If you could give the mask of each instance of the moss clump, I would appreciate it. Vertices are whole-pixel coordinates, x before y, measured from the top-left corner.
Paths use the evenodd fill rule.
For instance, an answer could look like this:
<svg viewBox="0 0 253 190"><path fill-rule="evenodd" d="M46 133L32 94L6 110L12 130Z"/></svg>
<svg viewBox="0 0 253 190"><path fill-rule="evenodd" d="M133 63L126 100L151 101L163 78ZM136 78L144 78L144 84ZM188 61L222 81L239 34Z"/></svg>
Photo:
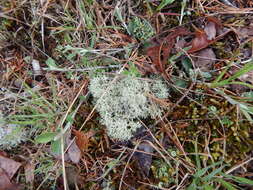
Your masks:
<svg viewBox="0 0 253 190"><path fill-rule="evenodd" d="M166 98L168 94L167 86L160 80L149 80L140 79L130 76L122 77L117 80L112 82L112 78L102 75L91 79L89 89L95 99L95 103L97 104L97 109L100 114L102 119L101 122L103 124L107 127L107 131L109 136L115 139L122 140L127 140L131 138L136 130L141 127L141 123L137 120L145 118L150 116L153 118L161 115L162 111L160 107L156 105L149 99L147 95L151 94L158 98Z"/></svg>

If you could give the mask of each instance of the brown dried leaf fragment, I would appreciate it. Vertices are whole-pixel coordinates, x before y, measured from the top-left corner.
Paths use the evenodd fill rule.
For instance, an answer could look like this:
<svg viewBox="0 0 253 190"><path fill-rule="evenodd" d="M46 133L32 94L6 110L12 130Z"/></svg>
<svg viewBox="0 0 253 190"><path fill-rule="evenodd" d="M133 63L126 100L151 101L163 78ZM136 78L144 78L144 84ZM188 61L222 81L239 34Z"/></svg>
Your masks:
<svg viewBox="0 0 253 190"><path fill-rule="evenodd" d="M0 157L0 168L2 168L7 174L10 179L12 178L20 167L21 165L22 164L11 159L1 156Z"/></svg>
<svg viewBox="0 0 253 190"><path fill-rule="evenodd" d="M76 137L76 143L80 150L83 151L87 150L88 148L89 142L91 137L94 136L95 132L92 130L88 131L90 132L85 133L75 130L73 130L73 132Z"/></svg>
<svg viewBox="0 0 253 190"><path fill-rule="evenodd" d="M211 49L213 48L207 48L205 49L204 49L196 53L195 55L197 58L197 60L195 62L195 67L200 68L201 71L206 72L210 70L213 66L214 62L215 64L216 56L213 50Z"/></svg>
<svg viewBox="0 0 253 190"><path fill-rule="evenodd" d="M211 40L215 39L216 35L216 26L214 22L210 22L205 26L204 30L207 36L208 41L209 40Z"/></svg>
<svg viewBox="0 0 253 190"><path fill-rule="evenodd" d="M76 142L76 141L75 139L72 144L71 141L73 141L69 139L69 143L68 141L67 144L71 143L70 148L69 146L68 153L69 157L73 163L78 164L81 158L81 151L77 145Z"/></svg>
<svg viewBox="0 0 253 190"><path fill-rule="evenodd" d="M208 41L208 37L205 31L201 30L197 30L195 33L195 37L192 41L192 46L190 50L188 50L188 53L193 53L205 48L209 45L210 41L209 39Z"/></svg>
<svg viewBox="0 0 253 190"><path fill-rule="evenodd" d="M186 28L178 28L170 33L168 36L163 39L159 40L161 41L159 45L154 46L147 49L147 54L152 60L152 62L158 72L163 73L165 72L165 67L173 47L175 46L176 40L177 37L186 35L191 34Z"/></svg>
<svg viewBox="0 0 253 190"><path fill-rule="evenodd" d="M0 169L0 190L21 190L21 189L18 185L14 184L11 183L10 178L9 178L7 173L1 168Z"/></svg>

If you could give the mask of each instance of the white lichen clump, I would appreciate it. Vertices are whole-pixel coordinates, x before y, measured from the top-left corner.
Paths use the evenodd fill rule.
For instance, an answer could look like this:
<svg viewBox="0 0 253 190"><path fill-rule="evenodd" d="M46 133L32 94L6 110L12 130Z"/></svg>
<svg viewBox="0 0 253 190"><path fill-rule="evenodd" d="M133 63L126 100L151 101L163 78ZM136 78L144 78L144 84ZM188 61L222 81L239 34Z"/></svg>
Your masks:
<svg viewBox="0 0 253 190"><path fill-rule="evenodd" d="M127 140L131 138L136 130L141 127L141 123L137 119L143 119L149 117L154 118L162 114L162 109L157 105L150 99L150 95L159 98L168 98L168 89L166 85L160 80L148 80L140 79L130 76L122 77L115 80L107 76L101 75L103 76L97 76L91 79L89 89L95 100L96 108L101 116L101 123L106 126L108 135L112 138L120 140Z"/></svg>
<svg viewBox="0 0 253 190"><path fill-rule="evenodd" d="M23 141L25 141L26 137L26 131L21 127L15 124L8 124L4 121L3 117L0 112L0 149L10 149L17 146L18 145Z"/></svg>

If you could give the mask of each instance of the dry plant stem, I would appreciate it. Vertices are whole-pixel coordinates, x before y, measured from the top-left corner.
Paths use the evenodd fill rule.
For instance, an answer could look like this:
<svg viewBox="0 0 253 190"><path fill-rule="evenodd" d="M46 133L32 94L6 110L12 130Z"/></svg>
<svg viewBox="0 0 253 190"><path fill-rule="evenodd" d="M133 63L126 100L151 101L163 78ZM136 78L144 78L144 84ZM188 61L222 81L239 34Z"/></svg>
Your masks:
<svg viewBox="0 0 253 190"><path fill-rule="evenodd" d="M211 134L211 130L209 126L208 131L208 136L206 142L205 148L208 154L208 158L209 156L212 161L214 164L214 161L213 156L212 156L208 145L210 144Z"/></svg>
<svg viewBox="0 0 253 190"><path fill-rule="evenodd" d="M89 67L81 69L77 69L65 68L42 68L42 70L47 71L53 71L64 72L68 72L72 71L77 72L83 72L88 71L86 72L98 69L116 68L122 67L122 65L107 65L109 66L105 66Z"/></svg>
<svg viewBox="0 0 253 190"><path fill-rule="evenodd" d="M235 166L227 171L227 172L224 173L229 174L235 170L250 162L253 161L253 157L252 157L242 163L237 165L238 166Z"/></svg>
<svg viewBox="0 0 253 190"><path fill-rule="evenodd" d="M65 161L64 154L65 156L64 151L64 138L62 134L61 139L61 154L62 166L63 180L64 186L64 190L68 190L69 189L68 186L66 173L65 166ZM63 133L63 128L62 131Z"/></svg>
<svg viewBox="0 0 253 190"><path fill-rule="evenodd" d="M185 165L183 166L189 170L187 171L193 172L193 169L192 171L190 167L189 169L189 166L193 168L194 166L190 163L188 163L188 166L183 162L179 160L177 160L170 155L164 148L152 133L149 129L145 126L148 131L151 135L152 137L159 146L162 149L165 154L166 152L166 155L168 155L170 159L174 160L175 162L179 162L183 165ZM147 141L158 153L159 151L159 153L168 164L168 165L172 167L171 163L167 160L167 159L153 143L149 141Z"/></svg>
<svg viewBox="0 0 253 190"><path fill-rule="evenodd" d="M155 157L161 158L160 157L153 153L149 153L141 150L135 150L135 153L136 152L148 155L152 155L150 156ZM119 146L127 150L132 151L134 150L134 149L124 146ZM116 150L112 149L112 151L120 153L118 152L122 152L120 150Z"/></svg>
<svg viewBox="0 0 253 190"><path fill-rule="evenodd" d="M156 189L165 190L171 190L175 188L177 186L175 185L169 188L158 187L158 186L143 182L139 181L138 182L138 183L149 186L150 187L152 187Z"/></svg>
<svg viewBox="0 0 253 190"><path fill-rule="evenodd" d="M36 190L40 190L40 189L42 186L50 176L52 174L49 173L40 184L36 189Z"/></svg>
<svg viewBox="0 0 253 190"><path fill-rule="evenodd" d="M64 186L64 190L68 190L67 181L66 175L65 166L64 156L66 152L70 146L74 141L74 138L71 142L66 150L64 152L64 142L63 137L64 133L64 129L62 128L65 121L69 112L76 101L77 99L80 95L84 88L88 83L86 80L83 85L81 87L78 93L72 102L67 111L60 125L61 129L60 137L61 141L61 156L62 162L63 174ZM51 174L48 174L45 179L36 190L39 190L42 185ZM58 160L54 166L56 166L59 162ZM59 137L58 135L57 140Z"/></svg>
<svg viewBox="0 0 253 190"><path fill-rule="evenodd" d="M140 143L141 142L137 142L137 144L136 144L134 149L132 153L128 159L128 160L124 168L120 182L119 186L119 190L121 190L124 176L126 171L127 166L128 166L130 161L138 147Z"/></svg>
<svg viewBox="0 0 253 190"><path fill-rule="evenodd" d="M61 129L62 128L65 121L68 115L77 99L80 95L84 88L85 87L88 85L88 82L87 79L81 87L78 93L75 97L68 109L63 118L60 124ZM63 133L61 133L54 138L54 140L60 139L58 138L64 135L64 133L69 129L63 129Z"/></svg>
<svg viewBox="0 0 253 190"><path fill-rule="evenodd" d="M176 138L178 146L180 146L178 148L182 151L185 157L186 160L187 157L183 147L178 138L177 135L170 122L168 120L168 125L169 125L171 130L173 133L175 138Z"/></svg>
<svg viewBox="0 0 253 190"><path fill-rule="evenodd" d="M182 186L184 182L187 178L189 174L190 173L186 173L185 175L178 186L177 186L176 190L180 190L180 189Z"/></svg>

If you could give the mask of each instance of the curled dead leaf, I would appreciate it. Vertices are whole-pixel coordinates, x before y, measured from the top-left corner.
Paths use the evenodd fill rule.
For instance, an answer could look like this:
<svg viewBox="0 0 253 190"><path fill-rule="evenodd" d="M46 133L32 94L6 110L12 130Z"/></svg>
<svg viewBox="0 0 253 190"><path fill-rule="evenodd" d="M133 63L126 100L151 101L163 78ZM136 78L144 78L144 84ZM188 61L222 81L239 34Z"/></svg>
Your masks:
<svg viewBox="0 0 253 190"><path fill-rule="evenodd" d="M11 159L7 158L3 156L0 156L0 168L2 168L7 174L10 179L13 177L20 167L21 165L22 164Z"/></svg>
<svg viewBox="0 0 253 190"><path fill-rule="evenodd" d="M68 141L67 144L71 143L70 148L69 146L68 153L69 157L73 163L77 164L77 162L78 164L81 158L81 152L79 148L76 143L76 141L75 139L72 144L71 141L73 141L69 139L69 143Z"/></svg>
<svg viewBox="0 0 253 190"><path fill-rule="evenodd" d="M0 169L0 190L19 190L21 189L18 185L11 183L10 179L7 173L1 168Z"/></svg>
<svg viewBox="0 0 253 190"><path fill-rule="evenodd" d="M211 40L215 39L216 35L216 26L214 22L210 22L205 26L204 30L207 36L208 41L209 40Z"/></svg>
<svg viewBox="0 0 253 190"><path fill-rule="evenodd" d="M160 42L158 45L148 48L146 54L152 59L152 63L155 67L157 71L162 73L165 72L165 68L172 49L175 45L176 41L176 39L178 36L182 36L190 34L190 32L185 28L181 27L176 30L171 32L168 36L160 40Z"/></svg>
<svg viewBox="0 0 253 190"><path fill-rule="evenodd" d="M94 136L95 132L92 130L89 131L85 133L81 132L82 131L73 130L73 132L76 137L76 143L80 150L83 151L84 151L88 149L89 141L92 136Z"/></svg>
<svg viewBox="0 0 253 190"><path fill-rule="evenodd" d="M195 67L200 68L200 69L202 72L206 72L210 70L213 66L214 62L215 64L216 56L213 50L211 49L213 48L207 48L205 49L204 49L200 51L198 51L195 55L197 58L195 62Z"/></svg>
<svg viewBox="0 0 253 190"><path fill-rule="evenodd" d="M190 50L188 50L188 53L192 53L200 50L206 48L209 44L210 40L208 40L208 37L206 33L204 32L206 31L200 30L199 30L195 32L195 36L196 36L192 41L192 46Z"/></svg>

